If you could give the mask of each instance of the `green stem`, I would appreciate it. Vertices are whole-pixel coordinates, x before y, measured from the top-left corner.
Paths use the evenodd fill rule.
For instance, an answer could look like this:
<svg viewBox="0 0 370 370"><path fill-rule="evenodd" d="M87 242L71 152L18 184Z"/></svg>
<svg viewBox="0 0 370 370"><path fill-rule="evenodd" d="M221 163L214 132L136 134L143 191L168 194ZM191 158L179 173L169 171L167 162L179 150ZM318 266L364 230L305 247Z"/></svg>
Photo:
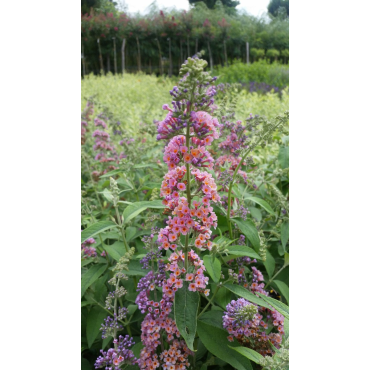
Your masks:
<svg viewBox="0 0 370 370"><path fill-rule="evenodd" d="M269 281L266 285L264 289L266 289L268 286L274 279L287 265L284 265Z"/></svg>
<svg viewBox="0 0 370 370"><path fill-rule="evenodd" d="M120 229L123 240L126 250L126 252L129 252L129 247L126 240L123 226L121 218L119 214L118 207L116 204L114 207L115 208L117 220L120 227Z"/></svg>
<svg viewBox="0 0 370 370"><path fill-rule="evenodd" d="M208 307L213 301L217 293L220 288L220 286L217 286L217 287L214 293L212 298L211 298L207 304L198 316L197 319L199 319L201 315L205 312Z"/></svg>
<svg viewBox="0 0 370 370"><path fill-rule="evenodd" d="M190 209L191 205L191 201L190 180L190 164L186 162L186 175L187 183L186 185L187 199L189 206ZM189 234L186 234L185 243L184 253L185 255L185 268L187 272L188 266L188 252L189 246L188 248L189 242ZM188 149L189 153L190 151L190 126L189 122L188 122L186 130L186 145ZM189 113L189 120L190 118L191 105L190 103L188 115Z"/></svg>
<svg viewBox="0 0 370 370"><path fill-rule="evenodd" d="M101 308L107 312L111 315L113 316L112 312L109 310L104 307L106 306L101 305L99 302L92 298L89 298L89 300L91 299L94 303L101 307ZM117 320L121 323L125 326L126 326L126 323L124 321L120 320Z"/></svg>

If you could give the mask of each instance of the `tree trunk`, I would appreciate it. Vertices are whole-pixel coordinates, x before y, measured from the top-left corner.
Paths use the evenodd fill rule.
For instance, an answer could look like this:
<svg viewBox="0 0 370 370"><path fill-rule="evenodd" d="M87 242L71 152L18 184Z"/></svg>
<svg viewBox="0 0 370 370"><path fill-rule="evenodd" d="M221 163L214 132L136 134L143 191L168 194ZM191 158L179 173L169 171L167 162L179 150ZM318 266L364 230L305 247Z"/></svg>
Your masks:
<svg viewBox="0 0 370 370"><path fill-rule="evenodd" d="M226 66L228 66L227 55L226 45L226 41L224 38L223 42L224 46L224 54L225 62Z"/></svg>
<svg viewBox="0 0 370 370"><path fill-rule="evenodd" d="M187 55L186 60L189 56L190 58L190 50L189 39L189 35L187 35Z"/></svg>
<svg viewBox="0 0 370 370"><path fill-rule="evenodd" d="M249 64L249 44L250 43L246 42L246 63Z"/></svg>
<svg viewBox="0 0 370 370"><path fill-rule="evenodd" d="M104 68L102 54L101 55L100 39L97 39L98 45L99 55L100 69L102 74L104 74Z"/></svg>
<svg viewBox="0 0 370 370"><path fill-rule="evenodd" d="M124 74L125 66L125 46L126 40L124 37L121 48L122 65L122 74Z"/></svg>
<svg viewBox="0 0 370 370"><path fill-rule="evenodd" d="M138 59L137 57L138 61L137 59L138 65L138 71L141 72L141 61L140 46L138 37L136 36L137 45L138 51Z"/></svg>
<svg viewBox="0 0 370 370"><path fill-rule="evenodd" d="M160 74L163 75L163 66L161 52L160 44L158 38L157 39L156 38L159 52L159 58Z"/></svg>
<svg viewBox="0 0 370 370"><path fill-rule="evenodd" d="M210 66L211 71L213 71L213 62L211 50L210 46L209 39L207 39L207 43L208 49L209 54Z"/></svg>
<svg viewBox="0 0 370 370"><path fill-rule="evenodd" d="M152 74L151 61L151 59L149 59L149 68L150 74Z"/></svg>
<svg viewBox="0 0 370 370"><path fill-rule="evenodd" d="M115 38L113 38L114 54L114 73L117 74L117 60L116 49L116 45Z"/></svg>
<svg viewBox="0 0 370 370"><path fill-rule="evenodd" d="M107 72L110 72L110 56L108 53L107 58Z"/></svg>
<svg viewBox="0 0 370 370"><path fill-rule="evenodd" d="M195 55L198 51L198 38L196 38L196 44L195 51Z"/></svg>
<svg viewBox="0 0 370 370"><path fill-rule="evenodd" d="M172 77L172 62L171 47L171 40L169 37L169 77Z"/></svg>

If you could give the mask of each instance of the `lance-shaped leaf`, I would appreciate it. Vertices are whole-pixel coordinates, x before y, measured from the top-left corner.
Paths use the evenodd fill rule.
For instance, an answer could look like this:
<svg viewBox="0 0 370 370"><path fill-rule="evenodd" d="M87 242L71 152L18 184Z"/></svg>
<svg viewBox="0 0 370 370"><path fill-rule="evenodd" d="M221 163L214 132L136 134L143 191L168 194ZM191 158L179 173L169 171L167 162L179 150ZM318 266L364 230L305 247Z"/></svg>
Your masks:
<svg viewBox="0 0 370 370"><path fill-rule="evenodd" d="M114 222L110 221L100 221L96 223L83 230L81 234L81 243L82 243L88 239L104 231L118 226Z"/></svg>
<svg viewBox="0 0 370 370"><path fill-rule="evenodd" d="M225 283L224 287L239 296L246 299L251 302L259 305L260 306L265 307L270 309L271 307L263 300L259 298L248 290L243 287L238 285L226 284Z"/></svg>
<svg viewBox="0 0 370 370"><path fill-rule="evenodd" d="M284 222L281 226L281 240L284 251L286 250L286 245L289 239L289 224L288 222Z"/></svg>
<svg viewBox="0 0 370 370"><path fill-rule="evenodd" d="M82 276L81 283L81 297L82 297L88 288L90 286L101 276L106 269L107 268L107 264L97 264L93 266Z"/></svg>
<svg viewBox="0 0 370 370"><path fill-rule="evenodd" d="M268 303L273 307L286 318L289 320L289 307L280 301L274 299L270 297L267 297L257 292L257 293L264 301Z"/></svg>
<svg viewBox="0 0 370 370"><path fill-rule="evenodd" d="M229 255L238 256L246 256L252 258L261 259L261 258L253 249L243 245L232 245L234 246L229 246L227 247L228 253Z"/></svg>
<svg viewBox="0 0 370 370"><path fill-rule="evenodd" d="M99 334L100 328L103 322L107 315L107 314L108 313L98 306L94 306L89 312L87 318L86 330L86 334L88 345L89 349Z"/></svg>
<svg viewBox="0 0 370 370"><path fill-rule="evenodd" d="M221 264L219 260L210 255L205 255L203 259L204 265L206 269L207 272L210 276L214 282L218 282L220 278L221 274Z"/></svg>
<svg viewBox="0 0 370 370"><path fill-rule="evenodd" d="M180 333L184 339L187 345L191 351L195 351L194 350L193 344L197 327L197 314L200 298L198 292L188 291L189 282L183 282L183 287L177 290L175 294L174 309L174 313L176 325Z"/></svg>
<svg viewBox="0 0 370 370"><path fill-rule="evenodd" d="M165 205L161 203L163 202L160 200L157 200L153 201L148 201L136 202L132 204L131 204L124 210L123 215L124 219L124 223L126 223L138 215L142 212L149 208L165 208Z"/></svg>
<svg viewBox="0 0 370 370"><path fill-rule="evenodd" d="M235 218L231 219L231 222L235 222L241 231L247 238L251 243L255 249L255 250L259 251L260 245L260 239L255 224L250 220L244 220L240 218Z"/></svg>
<svg viewBox="0 0 370 370"><path fill-rule="evenodd" d="M244 199L247 200L252 201L258 204L264 208L267 212L273 215L275 215L274 211L273 210L269 204L264 200L257 197L248 197Z"/></svg>
<svg viewBox="0 0 370 370"><path fill-rule="evenodd" d="M264 357L259 353L257 352L252 349L244 347L231 347L229 344L229 348L230 348L236 351L250 360L258 364L260 363L260 360Z"/></svg>
<svg viewBox="0 0 370 370"><path fill-rule="evenodd" d="M210 352L215 356L228 363L235 369L240 370L253 370L252 366L249 360L243 356L237 353L230 347L239 346L239 343L235 342L229 342L227 338L228 334L227 331L208 324L198 319L198 333L200 338L202 342L209 352Z"/></svg>

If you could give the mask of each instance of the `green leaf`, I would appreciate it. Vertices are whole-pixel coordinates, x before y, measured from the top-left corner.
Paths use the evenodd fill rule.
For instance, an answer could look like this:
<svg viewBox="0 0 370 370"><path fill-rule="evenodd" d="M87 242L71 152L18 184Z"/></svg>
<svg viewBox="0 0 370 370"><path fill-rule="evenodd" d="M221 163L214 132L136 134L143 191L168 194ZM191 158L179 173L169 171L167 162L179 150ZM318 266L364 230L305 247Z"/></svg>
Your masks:
<svg viewBox="0 0 370 370"><path fill-rule="evenodd" d="M206 312L198 319L210 325L223 329L223 319L224 311L215 310L211 310Z"/></svg>
<svg viewBox="0 0 370 370"><path fill-rule="evenodd" d="M102 175L99 177L100 179L109 177L123 172L122 171L121 169L117 169L112 171L111 171L103 175Z"/></svg>
<svg viewBox="0 0 370 370"><path fill-rule="evenodd" d="M96 264L91 267L82 277L81 282L81 297L82 297L88 288L90 286L100 277L102 273L106 270L107 266L106 264Z"/></svg>
<svg viewBox="0 0 370 370"><path fill-rule="evenodd" d="M111 221L100 221L96 223L83 230L81 234L81 244L88 239L104 231L118 226L113 222Z"/></svg>
<svg viewBox="0 0 370 370"><path fill-rule="evenodd" d="M285 318L284 321L284 337L287 338L289 337L289 319Z"/></svg>
<svg viewBox="0 0 370 370"><path fill-rule="evenodd" d="M104 195L103 196L107 199L108 202L112 202L113 198L113 196L111 192L106 188L100 193Z"/></svg>
<svg viewBox="0 0 370 370"><path fill-rule="evenodd" d="M270 309L272 308L263 300L259 298L248 290L243 287L238 285L226 284L225 283L224 287L237 295L246 299L251 302Z"/></svg>
<svg viewBox="0 0 370 370"><path fill-rule="evenodd" d="M138 305L134 304L136 305L130 305L132 304L128 305L128 307L127 307L129 315L133 315L137 309L138 307Z"/></svg>
<svg viewBox="0 0 370 370"><path fill-rule="evenodd" d="M89 349L97 337L99 333L101 325L103 321L107 316L107 315L106 311L105 311L98 306L94 306L89 312L87 318L86 335Z"/></svg>
<svg viewBox="0 0 370 370"><path fill-rule="evenodd" d="M289 224L288 222L284 222L281 226L281 242L285 252L286 249L286 245L289 239Z"/></svg>
<svg viewBox="0 0 370 370"><path fill-rule="evenodd" d="M227 338L228 334L227 331L208 324L198 319L198 333L201 340L209 352L210 352L215 356L228 363L235 369L240 370L253 370L251 363L243 356L235 352L231 347L238 346L238 343L234 342L229 342Z"/></svg>
<svg viewBox="0 0 370 370"><path fill-rule="evenodd" d="M108 337L104 339L103 339L102 343L102 347L100 347L104 350L107 346L109 343L110 342L111 342L113 338L112 337Z"/></svg>
<svg viewBox="0 0 370 370"><path fill-rule="evenodd" d="M287 301L289 304L289 287L283 282L279 280L274 280L273 282L277 287L279 291L284 297Z"/></svg>
<svg viewBox="0 0 370 370"><path fill-rule="evenodd" d="M133 168L137 169L144 168L148 168L148 167L157 169L158 167L158 165L150 164L136 164L138 165L134 165Z"/></svg>
<svg viewBox="0 0 370 370"><path fill-rule="evenodd" d="M289 147L285 146L281 146L279 149L278 160L282 169L288 168L289 166Z"/></svg>
<svg viewBox="0 0 370 370"><path fill-rule="evenodd" d="M254 202L258 204L264 208L267 212L273 215L275 215L274 211L273 210L269 204L264 200L257 197L247 197L249 198L245 198L245 200L249 200Z"/></svg>
<svg viewBox="0 0 370 370"><path fill-rule="evenodd" d="M261 359L263 359L263 356L259 353L255 351L252 349L244 347L231 347L229 344L229 348L230 348L236 351L250 360L258 364L259 364Z"/></svg>
<svg viewBox="0 0 370 370"><path fill-rule="evenodd" d="M262 214L260 210L260 209L253 207L248 207L250 212L251 212L251 216L255 218L256 219L260 222L262 219Z"/></svg>
<svg viewBox="0 0 370 370"><path fill-rule="evenodd" d="M126 241L128 242L132 239L136 232L137 228L135 227L127 227L125 231L126 231Z"/></svg>
<svg viewBox="0 0 370 370"><path fill-rule="evenodd" d="M236 245L232 246L227 247L228 252L230 255L239 256L246 256L252 258L261 259L261 257L252 249L246 246Z"/></svg>
<svg viewBox="0 0 370 370"><path fill-rule="evenodd" d="M208 273L214 282L218 282L220 278L221 274L221 264L219 260L210 255L205 255L203 259L204 265L206 268L207 273Z"/></svg>
<svg viewBox="0 0 370 370"><path fill-rule="evenodd" d="M123 215L124 219L124 223L126 223L137 216L139 214L149 208L165 208L165 205L161 203L163 202L160 200L157 200L153 201L147 201L137 202L130 205L124 210Z"/></svg>
<svg viewBox="0 0 370 370"><path fill-rule="evenodd" d="M145 346L141 343L143 342L138 342L140 343L137 343L133 346L131 350L133 351L135 357L138 358L140 357L140 353L141 351L144 347Z"/></svg>
<svg viewBox="0 0 370 370"><path fill-rule="evenodd" d="M228 303L230 303L231 299L231 295L232 296L230 291L226 289L222 286L218 291L216 295L215 294L215 299L216 303L222 307L225 311ZM211 284L211 289L213 294L216 288L215 284Z"/></svg>
<svg viewBox="0 0 370 370"><path fill-rule="evenodd" d="M92 303L88 301L82 301L81 304L81 308L88 305L91 305Z"/></svg>
<svg viewBox="0 0 370 370"><path fill-rule="evenodd" d="M274 299L270 297L267 297L257 292L257 293L264 301L268 303L272 306L280 313L286 318L289 320L289 307L280 301Z"/></svg>
<svg viewBox="0 0 370 370"><path fill-rule="evenodd" d="M250 220L244 220L240 218L235 218L231 220L231 221L236 223L239 228L241 231L251 243L256 250L259 251L260 245L260 239L255 224Z"/></svg>
<svg viewBox="0 0 370 370"><path fill-rule="evenodd" d="M95 260L94 258L87 258L85 259L81 259L81 267L83 267L87 265Z"/></svg>
<svg viewBox="0 0 370 370"><path fill-rule="evenodd" d="M188 290L189 284L188 282L184 281L182 288L178 289L175 293L174 309L174 313L176 325L180 333L184 339L187 345L191 351L194 351L193 343L197 329L197 313L200 299L199 292L193 292Z"/></svg>
<svg viewBox="0 0 370 370"><path fill-rule="evenodd" d="M289 264L289 253L285 253L284 256L284 266L288 266Z"/></svg>
<svg viewBox="0 0 370 370"><path fill-rule="evenodd" d="M142 266L138 260L131 260L128 266L129 270L130 271L124 271L125 274L129 276L144 276L150 271L147 269L143 269Z"/></svg>
<svg viewBox="0 0 370 370"><path fill-rule="evenodd" d="M81 370L92 370L93 368L93 367L87 359L83 358L81 358Z"/></svg>
<svg viewBox="0 0 370 370"><path fill-rule="evenodd" d="M121 242L117 241L111 245L104 245L104 248L110 257L117 261L126 253L126 250L123 242Z"/></svg>
<svg viewBox="0 0 370 370"><path fill-rule="evenodd" d="M269 276L269 278L271 278L275 270L275 260L272 256L268 250L266 252L266 260L264 263L264 265Z"/></svg>

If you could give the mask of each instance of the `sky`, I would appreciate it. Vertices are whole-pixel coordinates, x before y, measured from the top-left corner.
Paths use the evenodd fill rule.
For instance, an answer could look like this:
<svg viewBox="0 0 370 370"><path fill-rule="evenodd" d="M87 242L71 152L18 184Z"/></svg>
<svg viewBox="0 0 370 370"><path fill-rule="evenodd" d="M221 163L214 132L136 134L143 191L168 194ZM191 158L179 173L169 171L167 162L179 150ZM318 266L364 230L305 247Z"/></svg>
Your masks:
<svg viewBox="0 0 370 370"><path fill-rule="evenodd" d="M237 9L244 9L250 14L254 16L259 16L266 12L269 0L239 0L240 4L237 7ZM154 1L152 0L115 0L119 3L125 3L128 8L128 13L134 13L139 12L145 14L145 9ZM157 4L159 8L169 8L173 7L179 9L189 10L189 4L188 0L156 0Z"/></svg>

